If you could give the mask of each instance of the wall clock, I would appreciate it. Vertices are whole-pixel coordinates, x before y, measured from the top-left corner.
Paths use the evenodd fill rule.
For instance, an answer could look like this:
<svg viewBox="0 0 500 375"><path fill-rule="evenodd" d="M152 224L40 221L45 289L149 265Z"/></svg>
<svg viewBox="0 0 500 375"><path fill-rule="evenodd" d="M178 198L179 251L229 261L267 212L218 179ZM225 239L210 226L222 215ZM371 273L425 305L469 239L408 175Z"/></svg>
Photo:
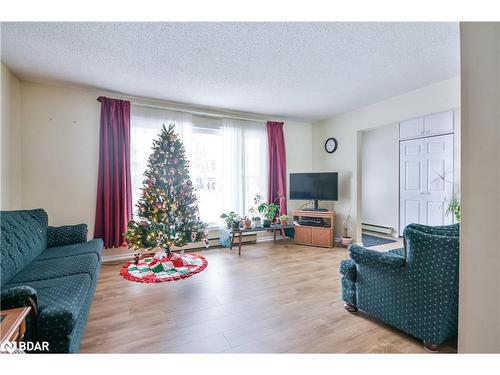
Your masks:
<svg viewBox="0 0 500 375"><path fill-rule="evenodd" d="M334 153L337 149L338 143L336 139L332 137L330 138L328 138L325 143L325 148L326 152L330 153Z"/></svg>

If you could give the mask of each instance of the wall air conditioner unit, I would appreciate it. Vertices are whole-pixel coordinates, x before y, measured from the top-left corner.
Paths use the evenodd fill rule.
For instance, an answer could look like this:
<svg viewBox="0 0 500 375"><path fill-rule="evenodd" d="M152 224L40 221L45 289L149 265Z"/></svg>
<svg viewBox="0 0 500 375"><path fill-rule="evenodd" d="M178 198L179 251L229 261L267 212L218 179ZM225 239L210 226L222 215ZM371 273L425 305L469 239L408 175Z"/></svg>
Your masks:
<svg viewBox="0 0 500 375"><path fill-rule="evenodd" d="M368 231L392 236L393 232L393 228L391 227L383 226L372 224L362 223L362 231Z"/></svg>

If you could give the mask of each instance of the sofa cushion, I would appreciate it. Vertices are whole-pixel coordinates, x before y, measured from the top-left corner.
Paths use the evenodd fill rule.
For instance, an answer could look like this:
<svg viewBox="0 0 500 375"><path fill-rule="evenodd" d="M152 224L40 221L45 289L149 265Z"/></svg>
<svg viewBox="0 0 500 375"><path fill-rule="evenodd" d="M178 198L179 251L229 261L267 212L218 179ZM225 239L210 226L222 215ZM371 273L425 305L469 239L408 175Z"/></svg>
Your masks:
<svg viewBox="0 0 500 375"><path fill-rule="evenodd" d="M80 313L85 307L87 295L91 289L92 281L90 274L81 273L79 274L44 280L32 281L26 282L21 285L33 287L37 291L38 299L38 305L37 334L40 339L50 341L50 339L61 337L71 333L79 320ZM15 286L15 284L9 284L9 286Z"/></svg>
<svg viewBox="0 0 500 375"><path fill-rule="evenodd" d="M12 211L3 211L0 213L1 229L0 244L1 254L1 287L8 282L40 254L46 248L47 240L48 217L46 212L40 208L34 210Z"/></svg>
<svg viewBox="0 0 500 375"><path fill-rule="evenodd" d="M49 226L47 232L47 247L54 247L70 245L79 243L83 243L87 241L88 229L87 224L79 224L75 225L67 225L55 227L53 226Z"/></svg>
<svg viewBox="0 0 500 375"><path fill-rule="evenodd" d="M39 280L43 280L78 274L85 273L89 274L93 278L98 268L98 264L99 260L97 254L82 254L68 257L40 260L35 260L15 276L9 283L10 284L16 283L16 284Z"/></svg>
<svg viewBox="0 0 500 375"><path fill-rule="evenodd" d="M78 255L85 254L96 254L100 258L101 253L103 249L103 243L102 239L97 239L82 243L64 246L52 247L48 248L40 254L37 258L37 260L43 260L50 259L59 258Z"/></svg>

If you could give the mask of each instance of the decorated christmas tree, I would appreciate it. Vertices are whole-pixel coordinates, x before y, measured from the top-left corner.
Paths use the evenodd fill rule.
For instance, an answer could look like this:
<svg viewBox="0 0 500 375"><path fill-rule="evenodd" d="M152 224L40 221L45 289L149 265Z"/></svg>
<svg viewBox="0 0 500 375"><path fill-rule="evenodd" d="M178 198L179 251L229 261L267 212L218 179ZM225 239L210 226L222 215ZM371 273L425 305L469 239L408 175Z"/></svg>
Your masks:
<svg viewBox="0 0 500 375"><path fill-rule="evenodd" d="M206 234L206 225L200 220L199 215L195 190L189 177L188 164L186 159L184 146L174 131L174 125L170 124L169 128L163 127L158 139L153 142L152 153L148 160L148 167L145 173L141 196L136 206L138 220L131 220L124 236L129 248L138 249L160 249L157 253L157 257L170 257L172 246L181 247L190 242L195 242L203 240L207 243Z"/></svg>

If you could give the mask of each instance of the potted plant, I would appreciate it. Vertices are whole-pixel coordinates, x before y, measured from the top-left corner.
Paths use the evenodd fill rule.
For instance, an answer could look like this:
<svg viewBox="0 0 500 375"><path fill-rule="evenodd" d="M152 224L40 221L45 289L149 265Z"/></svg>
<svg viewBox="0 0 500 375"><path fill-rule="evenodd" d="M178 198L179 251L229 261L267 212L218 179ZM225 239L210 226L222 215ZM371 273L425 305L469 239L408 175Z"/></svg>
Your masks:
<svg viewBox="0 0 500 375"><path fill-rule="evenodd" d="M278 214L279 208L278 204L272 203L266 203L261 195L257 194L254 199L255 204L257 205L256 209L263 217L263 228L270 228L271 222L275 220L276 215Z"/></svg>
<svg viewBox="0 0 500 375"><path fill-rule="evenodd" d="M286 215L281 215L279 218L281 226L282 225L287 225L288 223L289 217Z"/></svg>
<svg viewBox="0 0 500 375"><path fill-rule="evenodd" d="M262 222L260 217L256 216L254 217L252 217L252 228L256 229L261 228L262 228Z"/></svg>
<svg viewBox="0 0 500 375"><path fill-rule="evenodd" d="M252 220L250 220L246 215L243 221L244 225L244 229L251 229L252 227Z"/></svg>
<svg viewBox="0 0 500 375"><path fill-rule="evenodd" d="M352 238L349 234L351 230L351 219L350 215L351 209L350 209L348 214L344 220L343 223L344 234L341 238L341 244L346 246L351 244L352 242Z"/></svg>
<svg viewBox="0 0 500 375"><path fill-rule="evenodd" d="M454 217L456 222L459 223L461 220L461 206L460 202L459 193L453 193L451 199L447 203L446 211L446 215L452 214ZM447 178L447 171L441 174L440 173L436 173L437 176L432 182L442 181L445 185L447 183L449 184L453 184L453 181L449 181ZM444 204L446 203L446 199L443 203Z"/></svg>
<svg viewBox="0 0 500 375"><path fill-rule="evenodd" d="M240 224L241 219L239 215L232 211L231 212L227 214L225 213L221 214L220 217L221 218L225 220L228 229L229 228L238 229Z"/></svg>
<svg viewBox="0 0 500 375"><path fill-rule="evenodd" d="M451 199L448 203L448 205L446 209L446 215L453 214L455 218L455 220L458 224L461 220L461 206L458 194L453 194Z"/></svg>

